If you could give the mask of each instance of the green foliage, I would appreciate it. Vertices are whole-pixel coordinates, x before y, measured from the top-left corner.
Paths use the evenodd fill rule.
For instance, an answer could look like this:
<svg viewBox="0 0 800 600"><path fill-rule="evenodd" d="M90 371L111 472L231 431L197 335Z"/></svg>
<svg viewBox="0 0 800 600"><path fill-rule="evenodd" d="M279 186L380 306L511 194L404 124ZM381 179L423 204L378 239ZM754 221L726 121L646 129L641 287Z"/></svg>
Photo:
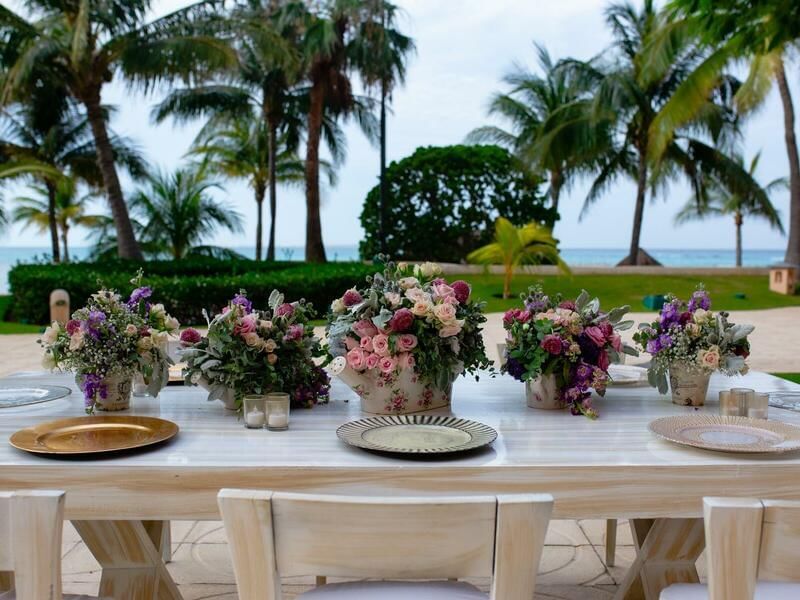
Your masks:
<svg viewBox="0 0 800 600"><path fill-rule="evenodd" d="M326 310L331 300L340 295L341 291L361 282L373 269L357 263L332 263L323 267L285 262L259 262L243 260L185 259L180 261L149 261L146 266L147 284L158 290L159 299L171 314L185 324L204 324L203 308L212 313L219 312L238 289L247 289L249 298L258 306L266 305L271 291L279 288L292 298L304 298L315 306L320 313ZM51 290L61 288L69 292L73 308L82 305L90 295L96 291L98 282L115 289L124 295L132 291L130 281L142 264L134 261L104 261L100 263L77 263L55 267L50 265L17 265L9 272L9 283L13 299L12 313L15 319L35 323L47 323L49 319L48 297Z"/></svg>
<svg viewBox="0 0 800 600"><path fill-rule="evenodd" d="M411 156L389 165L386 173L388 192L385 210L385 247L388 254L399 259L459 262L473 250L492 241L495 218L502 215L518 226L536 221L551 228L557 216L556 212L544 206L545 202L539 191L540 180L524 173L506 150L496 146L455 146L418 148ZM371 257L380 251L379 228L379 186L368 193L360 221L366 234L359 247L362 257Z"/></svg>

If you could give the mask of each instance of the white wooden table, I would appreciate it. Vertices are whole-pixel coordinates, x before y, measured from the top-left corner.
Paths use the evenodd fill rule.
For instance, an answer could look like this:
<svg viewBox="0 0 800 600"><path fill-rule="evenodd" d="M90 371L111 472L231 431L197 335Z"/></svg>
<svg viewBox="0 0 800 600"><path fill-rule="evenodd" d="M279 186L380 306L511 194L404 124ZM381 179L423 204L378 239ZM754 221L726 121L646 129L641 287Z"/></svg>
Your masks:
<svg viewBox="0 0 800 600"><path fill-rule="evenodd" d="M0 410L0 489L48 488L67 491L66 512L104 568L102 590L116 598L180 598L159 556L163 520L219 520L216 495L221 487L261 488L314 492L379 495L483 494L545 492L555 496L554 518L631 518L639 555L620 591L619 598L655 598L665 582L697 579L693 563L702 550L701 497L719 495L800 500L800 454L771 458L708 452L678 446L656 439L646 428L654 417L691 413L695 409L677 406L648 387L626 387L610 390L605 399L595 399L601 417L595 422L563 412L539 411L526 408L522 384L505 377L458 380L454 389L453 414L491 424L500 434L490 449L461 458L430 461L389 458L348 447L337 440L334 429L343 423L361 416L356 396L340 382L334 383L331 404L293 412L289 432L249 431L219 403L206 403L203 390L170 386L156 399L133 398L132 413L162 417L176 422L182 431L171 443L154 449L102 460L47 459L17 451L7 444L8 437L18 429L52 419L82 414L82 394L43 404ZM716 413L718 389L744 386L763 391L800 391L800 386L760 373L737 378L712 377L708 406L699 410ZM17 378L25 381L75 386L69 377L37 374ZM800 413L771 408L770 417L800 425Z"/></svg>

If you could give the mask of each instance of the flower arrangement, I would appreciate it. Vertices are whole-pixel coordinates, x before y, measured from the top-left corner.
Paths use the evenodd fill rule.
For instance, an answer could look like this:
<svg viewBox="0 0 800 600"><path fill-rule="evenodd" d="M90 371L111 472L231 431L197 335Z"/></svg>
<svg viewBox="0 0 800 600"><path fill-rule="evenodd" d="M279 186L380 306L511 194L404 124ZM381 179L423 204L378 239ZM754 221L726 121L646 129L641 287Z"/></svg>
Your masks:
<svg viewBox="0 0 800 600"><path fill-rule="evenodd" d="M622 342L619 331L631 328L634 321L623 321L622 317L629 311L628 306L613 309L607 313L601 312L599 300L582 291L576 300L564 300L560 294L553 297L544 294L541 286L533 286L522 297L525 307L512 309L504 314L503 323L507 333L507 357L502 369L520 381L532 382L543 376L553 375L555 382L555 388L560 406L568 406L573 414L596 418L597 414L591 402L591 388L603 397L609 380L608 369L611 362L619 362L621 353L636 354L635 350Z"/></svg>
<svg viewBox="0 0 800 600"><path fill-rule="evenodd" d="M464 281L447 282L441 276L441 268L432 262L419 265L396 264L377 257L384 265L383 271L367 277L367 287L350 289L332 303L326 326L329 353L341 366L370 379L379 388L391 390L386 399L385 412L404 412L411 409L420 410L432 407L434 390L441 390L449 403L449 386L458 375L490 367L491 363L486 356L480 328L485 319L482 313L483 303L472 302L470 285ZM412 386L422 384L419 398L412 398ZM353 387L363 400L367 392L359 386Z"/></svg>
<svg viewBox="0 0 800 600"><path fill-rule="evenodd" d="M151 304L152 289L141 285L142 272L130 282L137 286L125 302L115 290L103 289L92 295L85 307L75 311L65 327L55 321L47 328L39 342L44 349L43 367L50 369L57 368L74 371L85 398L86 411L91 414L96 406L109 396L109 382L114 379L131 380L136 373L142 374L151 395L155 396L167 383L171 361L168 356L167 343L171 334L176 334L179 327L178 321L167 313L163 304Z"/></svg>
<svg viewBox="0 0 800 600"><path fill-rule="evenodd" d="M244 291L240 291L221 312L208 321L208 333L204 336L192 328L181 333L182 355L187 364L184 374L187 384L202 384L209 389L208 400L223 399L230 389L234 394L236 406L240 408L243 395L283 391L289 393L293 407L309 407L327 400L329 392L329 379L326 372L311 359L324 354L309 322L313 315L313 308L303 300L291 303L285 302L282 293L274 290L269 297L267 310L256 310Z"/></svg>
<svg viewBox="0 0 800 600"><path fill-rule="evenodd" d="M679 366L687 370L709 373L720 370L728 375L747 373L746 359L749 354L750 348L747 336L755 329L750 325L736 325L728 321L728 312L711 312L711 300L708 293L700 286L687 302L670 295L661 310L658 318L651 323L641 323L633 338L641 348L652 356L651 366L648 370L648 379L662 394L668 391L667 378L670 367Z"/></svg>

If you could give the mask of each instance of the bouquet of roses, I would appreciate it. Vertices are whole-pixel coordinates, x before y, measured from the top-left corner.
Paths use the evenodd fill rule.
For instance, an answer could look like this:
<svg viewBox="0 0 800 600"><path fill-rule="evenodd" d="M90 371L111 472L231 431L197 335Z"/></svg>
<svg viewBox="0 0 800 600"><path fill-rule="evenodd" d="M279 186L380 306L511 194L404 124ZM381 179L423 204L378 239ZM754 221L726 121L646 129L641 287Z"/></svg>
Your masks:
<svg viewBox="0 0 800 600"><path fill-rule="evenodd" d="M648 371L649 383L663 393L668 391L667 377L670 366L678 365L689 370L711 372L719 370L728 375L747 373L745 360L749 354L750 348L747 337L755 328L750 325L736 325L728 321L728 312L711 312L711 299L702 287L693 293L688 303L669 295L657 319L651 323L642 323L633 338L641 348L652 356L651 365Z"/></svg>
<svg viewBox="0 0 800 600"><path fill-rule="evenodd" d="M619 332L633 327L633 321L622 321L623 316L629 311L629 305L613 309L607 313L601 312L599 300L582 291L576 300L563 300L560 294L553 297L544 294L541 287L535 285L523 296L524 308L511 309L504 314L503 323L507 333L507 355L503 370L522 382L530 382L544 375L554 375L561 404L570 407L572 414L582 414L595 419L597 414L591 403L591 388L603 397L609 380L608 369L611 362L619 362L621 353L636 355L636 351L622 342Z"/></svg>
<svg viewBox="0 0 800 600"><path fill-rule="evenodd" d="M221 312L208 321L208 332L204 338L195 329L187 329L181 333L182 357L187 363L184 373L187 384L202 384L209 389L209 400L224 399L226 392L232 389L237 406L241 405L242 397L249 394L265 394L271 392L287 392L294 407L308 407L327 400L329 392L329 379L325 371L313 362L313 357L322 355L322 350L309 322L313 315L313 308L303 300L291 303L284 302L284 296L275 290L269 297L267 310L255 310L245 291L240 291Z"/></svg>
<svg viewBox="0 0 800 600"><path fill-rule="evenodd" d="M74 371L85 398L87 412L92 414L97 398L105 399L108 393L108 379L112 377L131 378L138 373L144 377L149 393L154 396L166 385L169 377L168 369L171 363L167 350L169 335L177 333L179 322L167 313L163 304L150 304L151 288L141 285L142 273L130 282L138 286L125 302L114 290L102 289L89 298L87 306L76 311L64 328L57 321L48 327L39 341L45 351L43 366L50 369L59 368Z"/></svg>
<svg viewBox="0 0 800 600"><path fill-rule="evenodd" d="M376 373L388 384L397 379L401 371L410 370L423 380L444 389L459 375L466 372L472 373L491 364L486 356L480 328L485 319L482 313L483 304L471 301L471 287L464 281L447 282L441 277L442 271L437 264L408 265L386 262L383 271L367 278L367 287L350 289L332 303L326 328L330 354L358 373Z"/></svg>

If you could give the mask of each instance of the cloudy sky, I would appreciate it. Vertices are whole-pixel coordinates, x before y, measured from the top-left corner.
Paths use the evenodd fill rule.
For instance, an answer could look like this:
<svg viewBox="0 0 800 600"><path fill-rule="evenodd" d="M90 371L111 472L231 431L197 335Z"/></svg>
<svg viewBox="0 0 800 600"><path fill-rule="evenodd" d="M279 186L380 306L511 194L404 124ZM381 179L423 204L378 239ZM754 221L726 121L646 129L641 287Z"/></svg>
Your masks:
<svg viewBox="0 0 800 600"><path fill-rule="evenodd" d="M560 0L556 2L518 0L398 0L405 12L402 25L416 41L417 53L409 65L407 85L396 93L388 128L389 160L405 157L419 146L460 143L471 129L487 123L486 104L492 93L500 88L500 79L515 62L535 67L534 41L544 44L555 58L570 56L585 59L603 51L611 41L602 17L607 0ZM355 126L347 126L348 158L339 175L339 186L324 191L323 226L326 245L355 245L363 235L358 220L365 194L377 183L378 154ZM626 248L629 242L634 198L634 187L624 181L610 191L581 222L578 217L589 182L580 182L561 200L562 214L555 233L566 248ZM170 122L157 127L151 123L148 113L160 94L144 97L114 83L105 90L104 102L119 105L112 129L136 139L154 165L171 170L179 165L199 126L174 127ZM644 248L730 248L733 244L733 225L726 218L674 228L671 218L690 195L687 186L675 183L665 195L647 206L642 240ZM745 152L748 159L759 150L763 153L758 176L763 183L788 172L779 99L773 90L766 106L747 124ZM303 245L305 214L302 191L280 189L277 228L279 246ZM255 229L253 196L243 183L226 183L226 194L247 219L245 237L220 234L215 242L229 246L251 245ZM782 248L786 239L760 222L745 223L745 243L748 248ZM45 237L14 227L3 235L1 246L46 246ZM189 3L179 0L154 2L159 14ZM800 71L796 62L789 70L797 105L800 94L797 83ZM788 215L788 194L782 193L773 198L785 219ZM72 244L84 244L79 232Z"/></svg>

